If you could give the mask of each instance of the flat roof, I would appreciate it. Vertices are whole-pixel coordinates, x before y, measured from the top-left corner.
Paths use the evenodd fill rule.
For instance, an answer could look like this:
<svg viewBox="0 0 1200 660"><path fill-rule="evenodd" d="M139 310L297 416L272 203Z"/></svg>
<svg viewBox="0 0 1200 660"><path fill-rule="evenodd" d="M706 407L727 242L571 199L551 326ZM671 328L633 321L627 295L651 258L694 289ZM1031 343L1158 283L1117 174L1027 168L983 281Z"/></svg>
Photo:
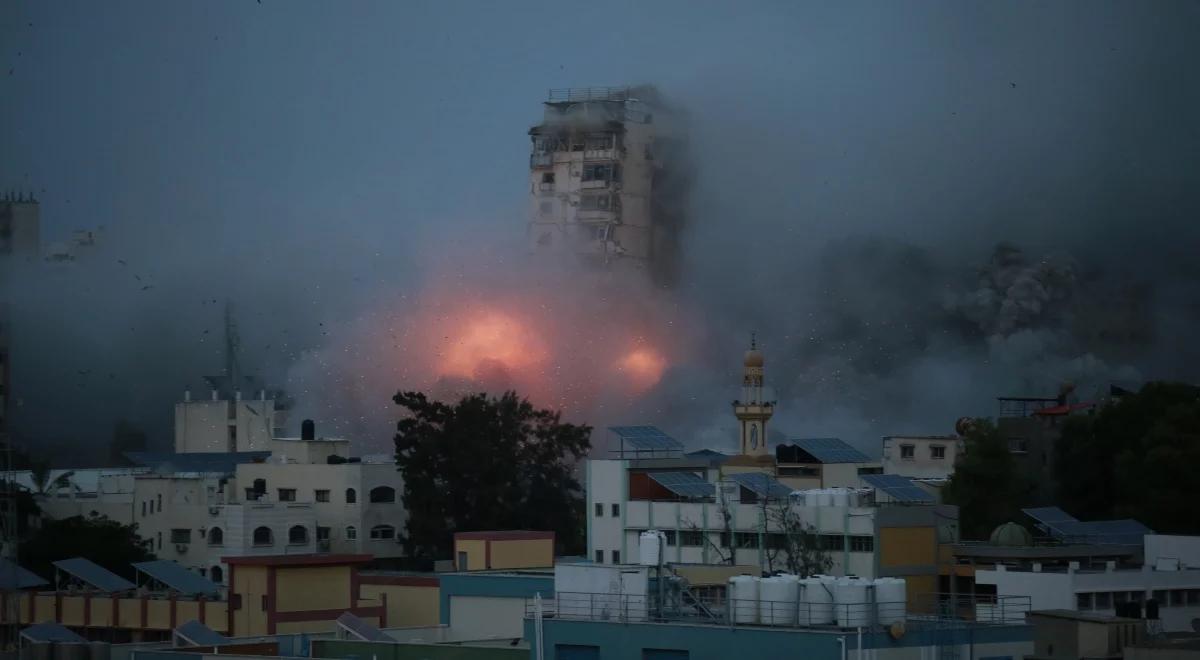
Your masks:
<svg viewBox="0 0 1200 660"><path fill-rule="evenodd" d="M492 531L479 531L455 532L454 538L466 540L542 540L555 538L555 533L551 531L509 530L496 530Z"/></svg>
<svg viewBox="0 0 1200 660"><path fill-rule="evenodd" d="M1123 617L1119 617L1100 614L1078 612L1078 611L1062 609L1053 609L1049 610L1035 610L1027 613L1031 616L1044 616L1054 618L1073 620L1095 623L1142 623L1142 620Z"/></svg>
<svg viewBox="0 0 1200 660"><path fill-rule="evenodd" d="M222 557L221 561L231 565L289 566L332 565L341 565L367 563L375 557L369 554L295 554L289 555L233 556Z"/></svg>

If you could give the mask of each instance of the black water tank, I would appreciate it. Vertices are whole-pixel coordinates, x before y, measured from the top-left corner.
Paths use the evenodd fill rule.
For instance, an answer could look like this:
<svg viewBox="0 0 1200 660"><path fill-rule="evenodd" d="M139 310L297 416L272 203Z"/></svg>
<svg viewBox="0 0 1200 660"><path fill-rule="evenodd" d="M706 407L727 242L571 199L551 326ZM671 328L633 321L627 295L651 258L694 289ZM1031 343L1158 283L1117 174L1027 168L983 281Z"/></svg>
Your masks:
<svg viewBox="0 0 1200 660"><path fill-rule="evenodd" d="M302 421L301 432L301 440L315 440L315 423L310 419L306 419Z"/></svg>

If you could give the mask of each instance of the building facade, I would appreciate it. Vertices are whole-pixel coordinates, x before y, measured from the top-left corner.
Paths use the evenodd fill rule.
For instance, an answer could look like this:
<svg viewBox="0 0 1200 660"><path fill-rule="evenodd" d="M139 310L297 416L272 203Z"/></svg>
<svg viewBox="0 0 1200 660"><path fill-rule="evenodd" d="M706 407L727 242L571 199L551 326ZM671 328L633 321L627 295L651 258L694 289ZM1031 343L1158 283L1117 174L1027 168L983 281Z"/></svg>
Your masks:
<svg viewBox="0 0 1200 660"><path fill-rule="evenodd" d="M882 442L882 471L887 474L894 474L916 479L928 479L941 480L948 479L953 473L955 464L963 449L962 440L957 436L885 436Z"/></svg>
<svg viewBox="0 0 1200 660"><path fill-rule="evenodd" d="M681 116L667 108L653 86L631 87L551 90L544 107L543 121L531 129L530 182L531 213L528 229L529 242L535 251L573 255L587 263L646 272L661 284L672 282L677 268L680 234L684 226L687 183Z"/></svg>

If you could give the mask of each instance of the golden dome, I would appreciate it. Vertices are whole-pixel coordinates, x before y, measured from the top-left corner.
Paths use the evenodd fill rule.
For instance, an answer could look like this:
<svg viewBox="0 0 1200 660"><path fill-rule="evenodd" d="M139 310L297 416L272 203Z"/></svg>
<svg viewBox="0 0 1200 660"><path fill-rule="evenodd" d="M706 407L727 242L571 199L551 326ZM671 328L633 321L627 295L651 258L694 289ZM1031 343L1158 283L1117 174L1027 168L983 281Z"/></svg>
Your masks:
<svg viewBox="0 0 1200 660"><path fill-rule="evenodd" d="M763 367L764 359L762 352L755 348L753 348L745 352L744 361L744 367Z"/></svg>

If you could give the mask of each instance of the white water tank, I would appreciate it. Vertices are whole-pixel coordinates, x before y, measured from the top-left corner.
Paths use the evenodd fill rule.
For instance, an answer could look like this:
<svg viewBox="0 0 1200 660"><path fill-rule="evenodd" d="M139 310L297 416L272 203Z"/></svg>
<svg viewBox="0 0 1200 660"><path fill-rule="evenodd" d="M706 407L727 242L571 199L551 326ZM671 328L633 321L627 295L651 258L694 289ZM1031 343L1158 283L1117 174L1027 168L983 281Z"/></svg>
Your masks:
<svg viewBox="0 0 1200 660"><path fill-rule="evenodd" d="M833 489L818 489L818 506L832 506L833 502Z"/></svg>
<svg viewBox="0 0 1200 660"><path fill-rule="evenodd" d="M760 578L748 575L739 575L728 578L729 596L728 603L731 613L733 623L758 623L759 601L759 588Z"/></svg>
<svg viewBox="0 0 1200 660"><path fill-rule="evenodd" d="M649 530L642 532L639 536L639 564L646 566L658 566L662 559L662 553L665 546L665 534L658 530Z"/></svg>
<svg viewBox="0 0 1200 660"><path fill-rule="evenodd" d="M795 624L799 591L799 578L794 575L778 575L762 579L759 586L760 599L759 604L759 614L760 622L766 625L776 625L783 626Z"/></svg>
<svg viewBox="0 0 1200 660"><path fill-rule="evenodd" d="M877 622L882 625L889 626L895 623L904 623L906 611L906 581L901 578L884 577L874 580Z"/></svg>
<svg viewBox="0 0 1200 660"><path fill-rule="evenodd" d="M850 492L844 488L833 488L831 490L832 506L839 507L848 507L850 504Z"/></svg>
<svg viewBox="0 0 1200 660"><path fill-rule="evenodd" d="M802 580L803 592L803 598L799 613L799 620L802 625L827 625L835 622L833 600L834 577L826 576L813 576Z"/></svg>
<svg viewBox="0 0 1200 660"><path fill-rule="evenodd" d="M840 578L836 583L834 590L834 603L837 625L844 628L851 628L869 625L873 614L873 608L870 603L867 587L872 583L868 580L856 578Z"/></svg>

